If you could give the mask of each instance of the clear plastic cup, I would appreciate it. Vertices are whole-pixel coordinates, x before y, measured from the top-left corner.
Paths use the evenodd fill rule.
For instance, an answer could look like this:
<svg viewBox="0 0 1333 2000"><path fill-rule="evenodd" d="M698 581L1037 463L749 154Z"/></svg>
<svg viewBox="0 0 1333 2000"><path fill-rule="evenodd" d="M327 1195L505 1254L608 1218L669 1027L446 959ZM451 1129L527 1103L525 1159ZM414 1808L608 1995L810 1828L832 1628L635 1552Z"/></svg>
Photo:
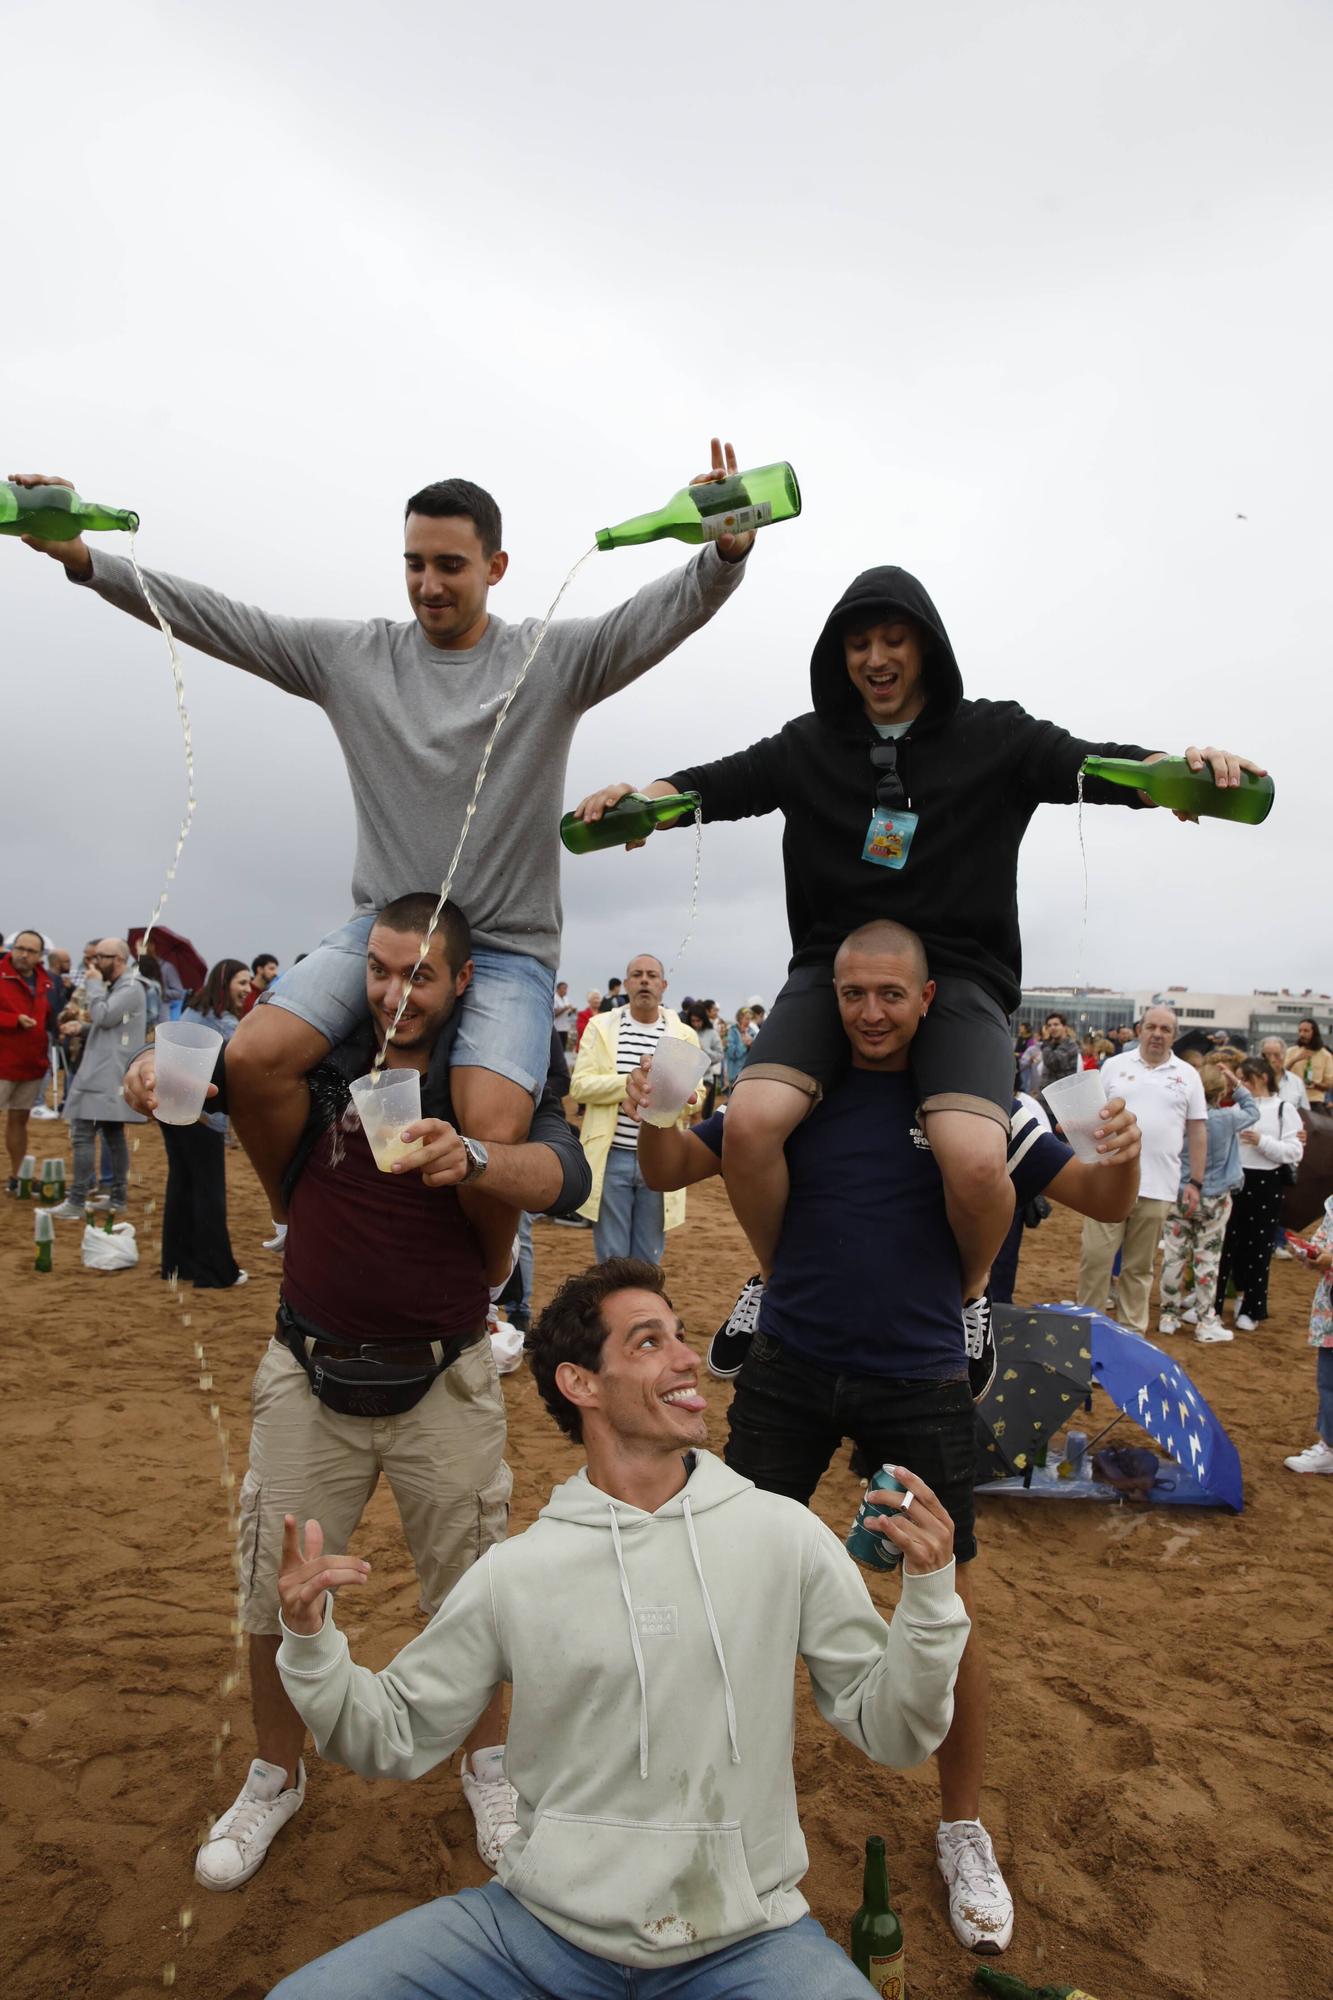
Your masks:
<svg viewBox="0 0 1333 2000"><path fill-rule="evenodd" d="M1045 1085L1042 1095L1048 1110L1061 1127L1068 1143L1080 1161L1095 1164L1101 1159L1093 1133L1103 1122L1107 1101L1107 1093L1099 1071L1079 1071Z"/></svg>
<svg viewBox="0 0 1333 2000"><path fill-rule="evenodd" d="M195 1023L162 1021L157 1026L153 1047L156 1074L157 1120L165 1124L188 1125L195 1123L204 1109L207 1091L224 1038L219 1032Z"/></svg>
<svg viewBox="0 0 1333 2000"><path fill-rule="evenodd" d="M379 1171L389 1173L398 1161L412 1157L423 1150L424 1141L419 1140L405 1144L399 1136L403 1128L421 1119L420 1074L414 1069L387 1069L358 1078L350 1086L352 1098Z"/></svg>
<svg viewBox="0 0 1333 2000"><path fill-rule="evenodd" d="M663 1128L673 1125L707 1070L710 1058L696 1043L665 1034L659 1040L651 1062L652 1107L642 1115L647 1123Z"/></svg>

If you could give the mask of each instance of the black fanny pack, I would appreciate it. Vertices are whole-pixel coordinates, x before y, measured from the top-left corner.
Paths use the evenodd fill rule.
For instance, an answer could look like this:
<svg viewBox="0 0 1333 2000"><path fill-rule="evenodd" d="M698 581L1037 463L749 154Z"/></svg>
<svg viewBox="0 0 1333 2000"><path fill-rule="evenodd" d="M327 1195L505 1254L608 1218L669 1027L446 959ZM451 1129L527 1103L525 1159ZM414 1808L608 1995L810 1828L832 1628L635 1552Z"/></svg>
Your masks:
<svg viewBox="0 0 1333 2000"><path fill-rule="evenodd" d="M309 1376L312 1394L335 1413L369 1419L403 1414L416 1406L443 1372L466 1351L486 1336L484 1332L433 1342L387 1343L383 1354L376 1354L376 1343L354 1345L329 1334L292 1311L285 1301L279 1300L276 1334ZM420 1348L420 1361L405 1356L404 1349Z"/></svg>

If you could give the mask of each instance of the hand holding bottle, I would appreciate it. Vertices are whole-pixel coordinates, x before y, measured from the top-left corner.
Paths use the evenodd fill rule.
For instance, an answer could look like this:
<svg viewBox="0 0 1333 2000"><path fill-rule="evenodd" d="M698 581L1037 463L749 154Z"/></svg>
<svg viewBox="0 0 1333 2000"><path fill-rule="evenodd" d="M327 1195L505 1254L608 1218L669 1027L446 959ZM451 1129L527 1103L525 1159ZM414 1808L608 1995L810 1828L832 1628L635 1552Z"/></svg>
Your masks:
<svg viewBox="0 0 1333 2000"><path fill-rule="evenodd" d="M623 780L599 789L588 795L572 810L571 817L594 824L631 793L648 799L675 796L675 789L669 781L655 780L650 784L638 788ZM626 851L645 846L645 839L637 839L625 843Z"/></svg>
<svg viewBox="0 0 1333 2000"><path fill-rule="evenodd" d="M719 483L738 473L738 463L733 446L714 437L711 441L711 469L694 477L689 484ZM720 536L716 543L718 553L728 562L740 562L748 552L756 534L752 531Z"/></svg>
<svg viewBox="0 0 1333 2000"><path fill-rule="evenodd" d="M21 538L25 545L62 563L72 578L84 581L91 577L93 568L91 553L82 535L65 540L44 540L24 534ZM21 474L13 473L8 476L13 485L26 488L61 487L74 490L73 482L55 475Z"/></svg>
<svg viewBox="0 0 1333 2000"><path fill-rule="evenodd" d="M1245 771L1256 777L1267 776L1266 768L1215 746L1189 746L1184 751L1184 761L1192 772L1201 773L1206 765L1211 769L1216 789L1223 790L1238 788L1242 783L1241 772ZM1199 813L1175 809L1174 816L1184 823L1198 823ZM1164 761L1169 753L1153 753L1144 760L1149 763ZM1159 803L1145 794L1140 794L1151 804Z"/></svg>

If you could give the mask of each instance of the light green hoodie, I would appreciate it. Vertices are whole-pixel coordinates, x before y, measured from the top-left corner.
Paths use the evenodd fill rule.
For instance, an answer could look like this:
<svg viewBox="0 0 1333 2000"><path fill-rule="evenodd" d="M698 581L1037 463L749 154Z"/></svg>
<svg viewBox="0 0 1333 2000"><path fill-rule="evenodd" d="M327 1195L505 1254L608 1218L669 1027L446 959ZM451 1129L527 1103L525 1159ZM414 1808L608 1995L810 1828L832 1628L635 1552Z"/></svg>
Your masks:
<svg viewBox="0 0 1333 2000"><path fill-rule="evenodd" d="M949 1729L957 1667L970 1625L948 1568L904 1581L901 1603L888 1627L875 1611L860 1573L834 1535L803 1505L758 1489L702 1451L682 1491L652 1515L610 1498L582 1472L560 1486L530 1530L491 1550L466 1573L424 1632L379 1675L354 1665L329 1610L317 1635L285 1633L277 1659L284 1683L324 1754L369 1777L415 1778L460 1746L497 1683L513 1684L506 1771L517 1792L519 1829L504 1850L498 1879L536 1918L583 1950L624 1965L660 1968L797 1921L809 1908L797 1887L808 1867L792 1776L795 1658L804 1657L820 1713L876 1762L906 1768L929 1757Z"/></svg>

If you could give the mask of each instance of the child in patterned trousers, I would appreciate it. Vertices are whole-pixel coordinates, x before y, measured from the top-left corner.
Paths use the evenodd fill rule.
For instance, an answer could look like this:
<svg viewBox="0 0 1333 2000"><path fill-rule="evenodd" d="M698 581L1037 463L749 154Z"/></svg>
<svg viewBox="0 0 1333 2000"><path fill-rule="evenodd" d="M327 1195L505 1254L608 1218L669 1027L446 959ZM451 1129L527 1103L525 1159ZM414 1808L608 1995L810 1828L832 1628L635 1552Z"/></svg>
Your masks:
<svg viewBox="0 0 1333 2000"><path fill-rule="evenodd" d="M1257 1101L1232 1072L1220 1064L1204 1064L1201 1075L1208 1112L1208 1151L1202 1186L1182 1177L1181 1193L1165 1220L1159 1334L1177 1334L1183 1319L1195 1320L1195 1339L1206 1344L1230 1341L1235 1337L1217 1313L1214 1301L1225 1233L1232 1206L1232 1190L1244 1183L1238 1144L1239 1131L1258 1122ZM1235 1101L1224 1108L1220 1101L1230 1088ZM1192 1186L1198 1198L1190 1207L1185 1196ZM1182 1160L1182 1176L1188 1176L1188 1155ZM1192 1268L1192 1282L1186 1290L1186 1272Z"/></svg>

